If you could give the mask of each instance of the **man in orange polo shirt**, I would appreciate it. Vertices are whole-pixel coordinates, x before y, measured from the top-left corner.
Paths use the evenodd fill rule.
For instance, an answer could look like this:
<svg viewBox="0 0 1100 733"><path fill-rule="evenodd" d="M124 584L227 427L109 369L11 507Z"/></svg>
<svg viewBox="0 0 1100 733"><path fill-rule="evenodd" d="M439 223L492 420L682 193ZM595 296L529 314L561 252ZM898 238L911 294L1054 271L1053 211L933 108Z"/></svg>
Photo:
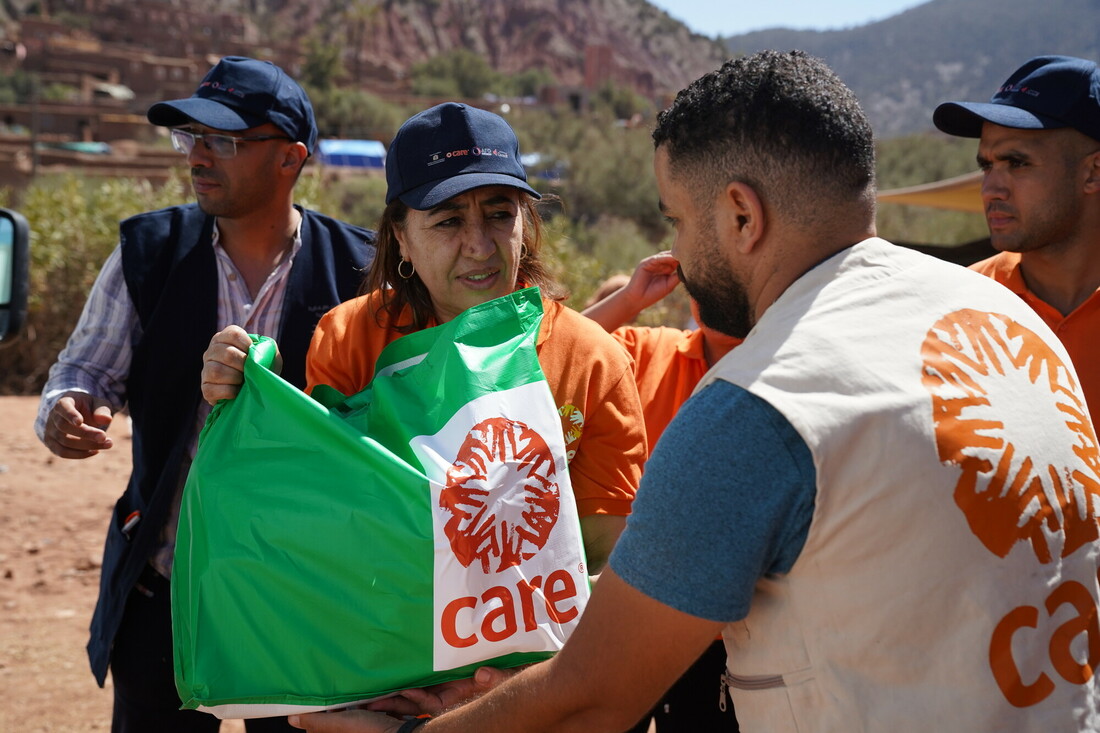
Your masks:
<svg viewBox="0 0 1100 733"><path fill-rule="evenodd" d="M937 108L932 119L939 129L951 135L980 138L977 160L985 175L981 192L992 244L1000 253L971 267L995 279L1022 297L1062 340L1074 363L1095 425L1100 410L1100 254L1100 70L1094 61L1064 56L1044 56L1031 59L1018 69L987 103L947 102Z"/></svg>
<svg viewBox="0 0 1100 733"><path fill-rule="evenodd" d="M642 405L648 445L652 448L683 403L687 401L706 372L742 340L714 330L700 323L695 302L691 303L694 320L701 325L695 330L623 325L634 320L642 310L660 301L679 284L678 261L668 252L662 252L643 259L629 278L618 288L591 303L582 313L606 328L635 360L635 376ZM721 682L726 663L726 651L720 636L677 681L646 716L627 733L646 733L652 718L658 733L686 730L720 730L735 733L738 729L732 702Z"/></svg>

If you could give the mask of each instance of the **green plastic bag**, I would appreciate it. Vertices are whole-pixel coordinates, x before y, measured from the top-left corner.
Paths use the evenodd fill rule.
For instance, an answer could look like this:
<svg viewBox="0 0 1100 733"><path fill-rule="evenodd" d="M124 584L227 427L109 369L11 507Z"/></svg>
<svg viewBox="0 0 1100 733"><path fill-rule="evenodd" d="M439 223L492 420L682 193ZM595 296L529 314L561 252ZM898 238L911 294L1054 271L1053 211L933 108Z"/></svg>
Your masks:
<svg viewBox="0 0 1100 733"><path fill-rule="evenodd" d="M238 398L217 404L208 419L184 490L171 588L176 684L185 708L198 708L222 717L261 717L341 707L406 689L469 676L481 664L507 667L545 659L563 646L590 594L578 519L570 485L560 419L534 350L543 308L536 287L474 307L447 324L403 337L386 347L369 388L349 398L321 386L309 397L267 369L275 354L274 341L258 339L246 360L244 384Z"/></svg>

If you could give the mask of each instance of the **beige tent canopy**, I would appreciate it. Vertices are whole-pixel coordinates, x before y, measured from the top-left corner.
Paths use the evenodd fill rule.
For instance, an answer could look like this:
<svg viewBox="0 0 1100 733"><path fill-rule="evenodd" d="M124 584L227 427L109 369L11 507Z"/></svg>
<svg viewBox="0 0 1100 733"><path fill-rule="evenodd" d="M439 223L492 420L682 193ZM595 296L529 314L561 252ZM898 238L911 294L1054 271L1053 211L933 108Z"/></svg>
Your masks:
<svg viewBox="0 0 1100 733"><path fill-rule="evenodd" d="M981 170L963 175L926 184L882 191L877 196L878 201L901 204L923 206L981 214L984 210L980 194L983 176ZM966 266L995 254L988 237L957 245L926 244L895 241L897 244Z"/></svg>
<svg viewBox="0 0 1100 733"><path fill-rule="evenodd" d="M967 174L930 183L878 192L877 201L901 204L925 206L952 210L981 213L983 209L980 193L983 175L980 170Z"/></svg>

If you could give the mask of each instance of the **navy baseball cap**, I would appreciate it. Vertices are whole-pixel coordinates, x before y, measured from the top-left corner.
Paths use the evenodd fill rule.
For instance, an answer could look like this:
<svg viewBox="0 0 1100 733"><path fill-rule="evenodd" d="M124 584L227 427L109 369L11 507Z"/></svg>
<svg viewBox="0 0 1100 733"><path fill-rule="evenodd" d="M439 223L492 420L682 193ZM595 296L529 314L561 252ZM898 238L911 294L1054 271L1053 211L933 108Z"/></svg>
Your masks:
<svg viewBox="0 0 1100 733"><path fill-rule="evenodd" d="M221 59L205 76L192 96L185 99L160 102L148 109L147 117L153 125L173 127L195 122L217 130L241 131L271 122L293 140L304 143L312 155L318 135L313 108L304 90L280 68L270 62L235 56L228 56Z"/></svg>
<svg viewBox="0 0 1100 733"><path fill-rule="evenodd" d="M386 157L387 204L398 198L412 209L425 210L473 188L490 185L503 185L521 189L538 199L542 197L527 183L526 172L519 159L518 141L514 132L504 119L491 112L457 103L444 103L421 112L408 119L396 133Z"/></svg>
<svg viewBox="0 0 1100 733"><path fill-rule="evenodd" d="M989 103L949 102L939 105L933 113L933 122L937 128L949 134L964 137L980 138L982 125L986 121L1006 127L1022 129L1044 129L1073 128L1094 139L1100 140L1100 70L1095 62L1069 56L1041 56L1029 60L1015 72L993 96Z"/></svg>

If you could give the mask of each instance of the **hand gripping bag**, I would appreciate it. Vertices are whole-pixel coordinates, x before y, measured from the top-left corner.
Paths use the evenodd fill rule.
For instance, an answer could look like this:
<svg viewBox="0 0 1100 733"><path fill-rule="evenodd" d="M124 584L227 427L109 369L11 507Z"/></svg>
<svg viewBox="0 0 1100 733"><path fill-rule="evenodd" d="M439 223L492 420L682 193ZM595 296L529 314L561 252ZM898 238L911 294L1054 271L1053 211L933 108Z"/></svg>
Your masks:
<svg viewBox="0 0 1100 733"><path fill-rule="evenodd" d="M246 361L244 384L238 398L218 403L207 420L183 495L171 589L176 683L184 707L205 710L223 718L273 716L341 707L407 689L470 676L479 665L513 666L549 658L574 629L589 593L579 522L569 480L561 422L534 348L543 312L537 287L474 307L447 324L408 335L390 344L380 356L374 381L351 398L320 385L310 398L269 370L275 342L258 338Z"/></svg>

